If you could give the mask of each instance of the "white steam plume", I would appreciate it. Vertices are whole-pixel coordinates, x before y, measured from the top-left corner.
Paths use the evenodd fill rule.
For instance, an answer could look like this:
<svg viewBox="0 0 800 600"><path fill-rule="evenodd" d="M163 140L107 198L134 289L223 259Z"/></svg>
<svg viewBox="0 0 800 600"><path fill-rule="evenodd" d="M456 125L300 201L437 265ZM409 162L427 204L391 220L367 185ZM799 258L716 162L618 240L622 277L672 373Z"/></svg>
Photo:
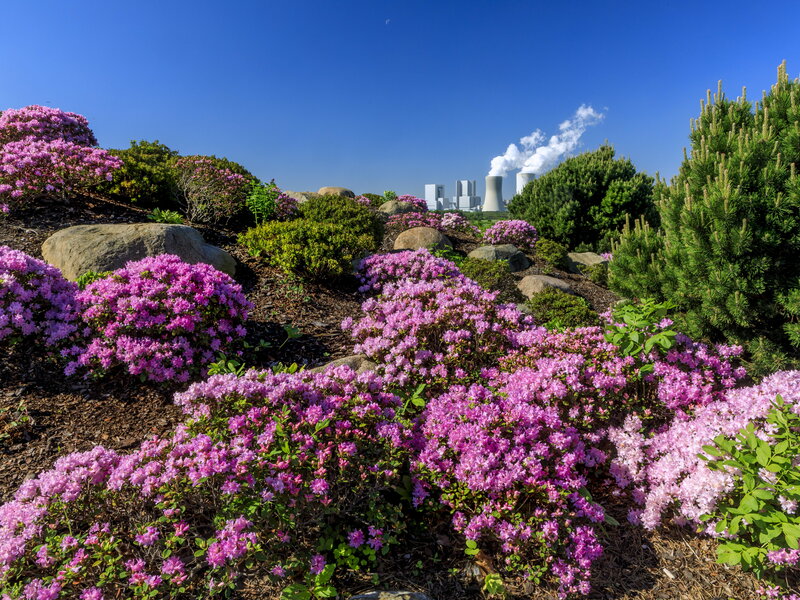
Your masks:
<svg viewBox="0 0 800 600"><path fill-rule="evenodd" d="M560 134L551 136L546 144L540 145L545 139L544 133L537 129L530 135L520 139L520 147L513 143L509 145L504 155L493 158L491 162L490 176L504 176L512 170L520 170L526 173L541 174L556 164L563 155L575 149L587 127L595 124L602 120L605 115L594 110L591 106L581 105L572 118L562 122L559 126Z"/></svg>

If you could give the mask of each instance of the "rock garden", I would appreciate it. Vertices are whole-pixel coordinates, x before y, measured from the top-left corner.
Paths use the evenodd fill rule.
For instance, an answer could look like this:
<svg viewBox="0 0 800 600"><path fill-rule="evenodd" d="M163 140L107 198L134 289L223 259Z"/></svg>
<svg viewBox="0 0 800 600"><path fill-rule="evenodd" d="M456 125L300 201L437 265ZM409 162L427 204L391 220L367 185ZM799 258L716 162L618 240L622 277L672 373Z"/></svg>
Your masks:
<svg viewBox="0 0 800 600"><path fill-rule="evenodd" d="M243 166L217 156L185 156L158 142L134 141L128 149L103 149L83 116L37 105L0 112L0 452L0 599L233 598L243 600L347 598L552 598L659 599L799 598L800 373L797 369L800 304L800 81L789 81L782 66L773 89L758 104L717 94L703 104L681 172L671 183L652 179L606 146L571 158L526 186L500 217L429 211L423 199L391 192L357 194L343 186L298 193L258 179Z"/></svg>

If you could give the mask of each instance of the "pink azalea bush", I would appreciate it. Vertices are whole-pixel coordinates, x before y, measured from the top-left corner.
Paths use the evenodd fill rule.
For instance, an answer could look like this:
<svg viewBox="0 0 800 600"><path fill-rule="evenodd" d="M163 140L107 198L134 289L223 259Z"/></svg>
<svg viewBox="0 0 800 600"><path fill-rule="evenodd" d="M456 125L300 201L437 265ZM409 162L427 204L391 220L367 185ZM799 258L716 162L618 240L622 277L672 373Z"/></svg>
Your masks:
<svg viewBox="0 0 800 600"><path fill-rule="evenodd" d="M77 331L78 308L75 296L78 290L77 285L66 280L58 269L24 253L5 246L0 246L0 347L23 342L27 345L51 347L64 342Z"/></svg>
<svg viewBox="0 0 800 600"><path fill-rule="evenodd" d="M465 280L455 263L443 258L432 255L429 250L422 248L417 250L409 250L384 254L373 254L362 260L358 265L357 274L362 284L358 291L380 293L386 283L392 283L403 279L417 281L448 280L456 284Z"/></svg>
<svg viewBox="0 0 800 600"><path fill-rule="evenodd" d="M417 207L423 212L427 212L428 210L427 202L423 199L412 195L401 195L396 198L396 201L401 202L406 202L411 204Z"/></svg>
<svg viewBox="0 0 800 600"><path fill-rule="evenodd" d="M587 472L606 458L599 449L590 445L575 427L561 417L553 402L561 391L537 370L524 368L511 375L497 391L483 385L454 386L428 403L421 428L427 442L416 460L424 480L441 490L441 501L452 509L454 529L483 548L497 549L511 570L520 569L527 577L537 580L548 573L559 580L559 597L564 598L573 593L588 594L591 564L603 553L593 526L605 520L602 507L585 499L580 492L587 484Z"/></svg>
<svg viewBox="0 0 800 600"><path fill-rule="evenodd" d="M416 227L429 227L446 233L448 230L469 235L479 235L479 229L472 225L461 215L457 213L447 213L443 214L430 212L411 212L391 215L387 221L386 227L393 230L400 231Z"/></svg>
<svg viewBox="0 0 800 600"><path fill-rule="evenodd" d="M180 197L188 219L200 223L216 223L225 222L244 209L251 182L247 177L217 163L212 157L200 156L186 156L177 158L173 164ZM284 198L283 203L288 205Z"/></svg>
<svg viewBox="0 0 800 600"><path fill-rule="evenodd" d="M611 467L611 473L620 489L628 489L639 506L631 511L629 518L651 530L672 517L678 522L700 524L700 516L713 513L718 501L732 490L733 482L731 475L722 471L711 471L699 457L704 445L710 444L717 435L733 436L750 422L762 423L776 396L780 394L786 402L795 407L800 406L800 371L778 372L766 378L758 385L732 390L700 407L688 418L677 418L664 429L649 435L639 419L634 416L628 417L622 426L610 430L609 437L615 448L615 455Z"/></svg>
<svg viewBox="0 0 800 600"><path fill-rule="evenodd" d="M456 286L445 280L419 281L401 279L398 283L383 284L381 297L366 300L361 307L365 315L356 321L348 317L342 324L343 330L348 331L356 342L354 351L368 356L379 364L382 371L402 384L407 384L413 379L449 381L475 376L481 368L493 366L498 358L514 346L516 333L531 324L531 318L523 315L513 306L496 303L498 292L488 292L469 279Z"/></svg>
<svg viewBox="0 0 800 600"><path fill-rule="evenodd" d="M396 395L382 392L383 382L373 374L358 375L345 366L323 374L275 375L250 371L245 377L215 376L175 397L189 418L168 438L147 440L133 453L125 456L101 447L60 458L52 469L22 484L11 501L0 507L0 590L38 598L48 589L54 598L111 598L133 594L155 597L205 598L222 594L255 564L275 581L325 567L326 558L316 550L322 538L334 540L331 551L357 553L358 558L374 559L376 550L392 544L404 526L394 506L383 499L402 483L399 465L407 461L410 433L393 419L402 402Z"/></svg>
<svg viewBox="0 0 800 600"><path fill-rule="evenodd" d="M130 374L140 375L158 383L169 380L188 381L191 375L201 372L213 359L216 352L230 351L245 334L243 323L252 307L237 283L227 275L206 264L187 264L175 255L161 255L129 263L109 276L91 283L76 296L81 307L86 343L64 351L72 359L65 371L68 375L81 371L99 375L117 366L123 366Z"/></svg>
<svg viewBox="0 0 800 600"><path fill-rule="evenodd" d="M275 207L274 218L277 220L284 221L292 219L298 215L298 203L296 199L282 192L281 191L275 201Z"/></svg>
<svg viewBox="0 0 800 600"><path fill-rule="evenodd" d="M532 225L525 221L521 220L502 220L496 222L483 233L483 241L491 245L511 244L522 250L533 251L538 237L538 232Z"/></svg>
<svg viewBox="0 0 800 600"><path fill-rule="evenodd" d="M18 109L8 109L0 113L0 146L10 142L19 141L30 137L43 141L49 141L60 140L82 146L97 146L97 141L84 116L54 108L35 105L31 105Z"/></svg>
<svg viewBox="0 0 800 600"><path fill-rule="evenodd" d="M0 196L13 206L22 206L40 197L61 198L71 193L86 191L104 181L110 181L114 171L122 166L122 161L105 150L82 145L60 139L46 140L31 137L7 143L0 148Z"/></svg>

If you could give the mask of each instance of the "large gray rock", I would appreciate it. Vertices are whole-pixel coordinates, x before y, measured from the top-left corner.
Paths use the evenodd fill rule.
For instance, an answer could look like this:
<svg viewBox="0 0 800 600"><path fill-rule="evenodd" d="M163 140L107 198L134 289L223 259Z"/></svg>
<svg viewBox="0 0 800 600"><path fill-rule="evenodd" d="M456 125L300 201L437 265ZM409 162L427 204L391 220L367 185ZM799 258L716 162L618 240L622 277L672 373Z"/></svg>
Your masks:
<svg viewBox="0 0 800 600"><path fill-rule="evenodd" d="M235 259L224 250L206 243L198 231L189 226L157 223L137 223L133 224L113 224L79 225L60 230L48 238L42 246L42 253L45 261L60 269L67 279L74 280L87 271L101 272L115 270L124 266L127 262L162 254L173 254L190 264L204 263L233 276L236 268Z"/></svg>
<svg viewBox="0 0 800 600"><path fill-rule="evenodd" d="M307 372L316 373L326 371L327 369L346 365L358 373L362 373L368 371L373 371L377 368L377 364L364 355L360 354L343 357L332 361L324 365L307 370Z"/></svg>
<svg viewBox="0 0 800 600"><path fill-rule="evenodd" d="M395 240L394 245L394 250L415 250L420 248L437 249L447 247L452 247L452 243L447 237L437 230L429 227L415 227L400 233Z"/></svg>
<svg viewBox="0 0 800 600"><path fill-rule="evenodd" d="M468 257L484 260L493 261L506 261L511 272L520 271L526 269L531 265L525 254L509 243L503 245L496 245L482 246L475 249L468 254Z"/></svg>
<svg viewBox="0 0 800 600"><path fill-rule="evenodd" d="M583 252L579 253L568 253L567 256L568 267L571 272L578 274L582 273L582 267L590 266L598 264L606 264L609 262L598 254L591 252Z"/></svg>
<svg viewBox="0 0 800 600"><path fill-rule="evenodd" d="M346 197L351 198L355 198L355 193L351 190L343 187L331 186L326 186L320 188L317 193L320 195L333 195Z"/></svg>
<svg viewBox="0 0 800 600"><path fill-rule="evenodd" d="M530 298L539 293L549 288L555 288L568 293L573 293L571 286L565 281L552 277L544 275L528 275L520 280L517 285L519 289L525 297Z"/></svg>
<svg viewBox="0 0 800 600"><path fill-rule="evenodd" d="M409 202L393 201L389 201L382 204L377 210L388 217L398 214L402 214L412 212L422 212L422 209L418 206Z"/></svg>
<svg viewBox="0 0 800 600"><path fill-rule="evenodd" d="M282 193L290 197L295 199L299 204L301 204L318 195L318 194L311 192L301 192L289 190L282 190Z"/></svg>
<svg viewBox="0 0 800 600"><path fill-rule="evenodd" d="M425 594L419 592L401 591L374 591L351 596L349 600L431 600L430 597Z"/></svg>

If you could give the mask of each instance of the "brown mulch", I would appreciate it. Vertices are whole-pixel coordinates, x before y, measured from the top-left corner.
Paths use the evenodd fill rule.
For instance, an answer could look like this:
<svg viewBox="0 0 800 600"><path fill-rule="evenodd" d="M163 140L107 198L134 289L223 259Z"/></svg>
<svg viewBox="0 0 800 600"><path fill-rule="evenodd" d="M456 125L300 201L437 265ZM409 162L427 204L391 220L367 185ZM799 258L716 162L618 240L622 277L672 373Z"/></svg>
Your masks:
<svg viewBox="0 0 800 600"><path fill-rule="evenodd" d="M0 360L0 503L8 500L21 482L50 467L57 458L71 452L88 450L97 444L127 452L148 436L168 434L181 419L180 411L172 403L172 396L180 388L144 383L118 376L90 382L64 378L57 366L19 351ZM351 353L352 345L339 327L343 317L358 316L362 299L353 280L322 284L296 280L249 257L236 243L235 229L198 227L207 242L223 247L237 259L237 279L255 306L248 327L249 350L243 359L250 366L267 367L277 362L316 365ZM622 525L603 530L604 556L596 566L591 598L598 600L719 600L755 598L756 579L740 570L715 564L715 542L675 528L649 533L626 522L624 508L609 503L608 509ZM378 574L381 588L423 591L436 600L482 599L479 580L492 566L485 561L469 562L444 532L421 531L392 562L379 565ZM41 242L57 230L76 224L145 222L147 210L108 200L94 199L65 205L57 203L20 213L0 223L0 243L41 258ZM608 309L616 300L614 294L579 275L552 270L532 256L532 267L514 276L543 273L564 279L599 312ZM242 600L265 600L278 597L278 590L266 580L251 578L237 596ZM509 597L516 599L550 600L556 597L552 590L513 581L508 581ZM353 593L375 588L370 575L352 576L346 583L346 590ZM454 237L454 249L465 254L479 245L475 239ZM28 417L4 439L4 422ZM295 326L303 336L288 341L284 326ZM390 249L394 239L387 235L385 250ZM260 339L269 343L269 347L257 349Z"/></svg>

